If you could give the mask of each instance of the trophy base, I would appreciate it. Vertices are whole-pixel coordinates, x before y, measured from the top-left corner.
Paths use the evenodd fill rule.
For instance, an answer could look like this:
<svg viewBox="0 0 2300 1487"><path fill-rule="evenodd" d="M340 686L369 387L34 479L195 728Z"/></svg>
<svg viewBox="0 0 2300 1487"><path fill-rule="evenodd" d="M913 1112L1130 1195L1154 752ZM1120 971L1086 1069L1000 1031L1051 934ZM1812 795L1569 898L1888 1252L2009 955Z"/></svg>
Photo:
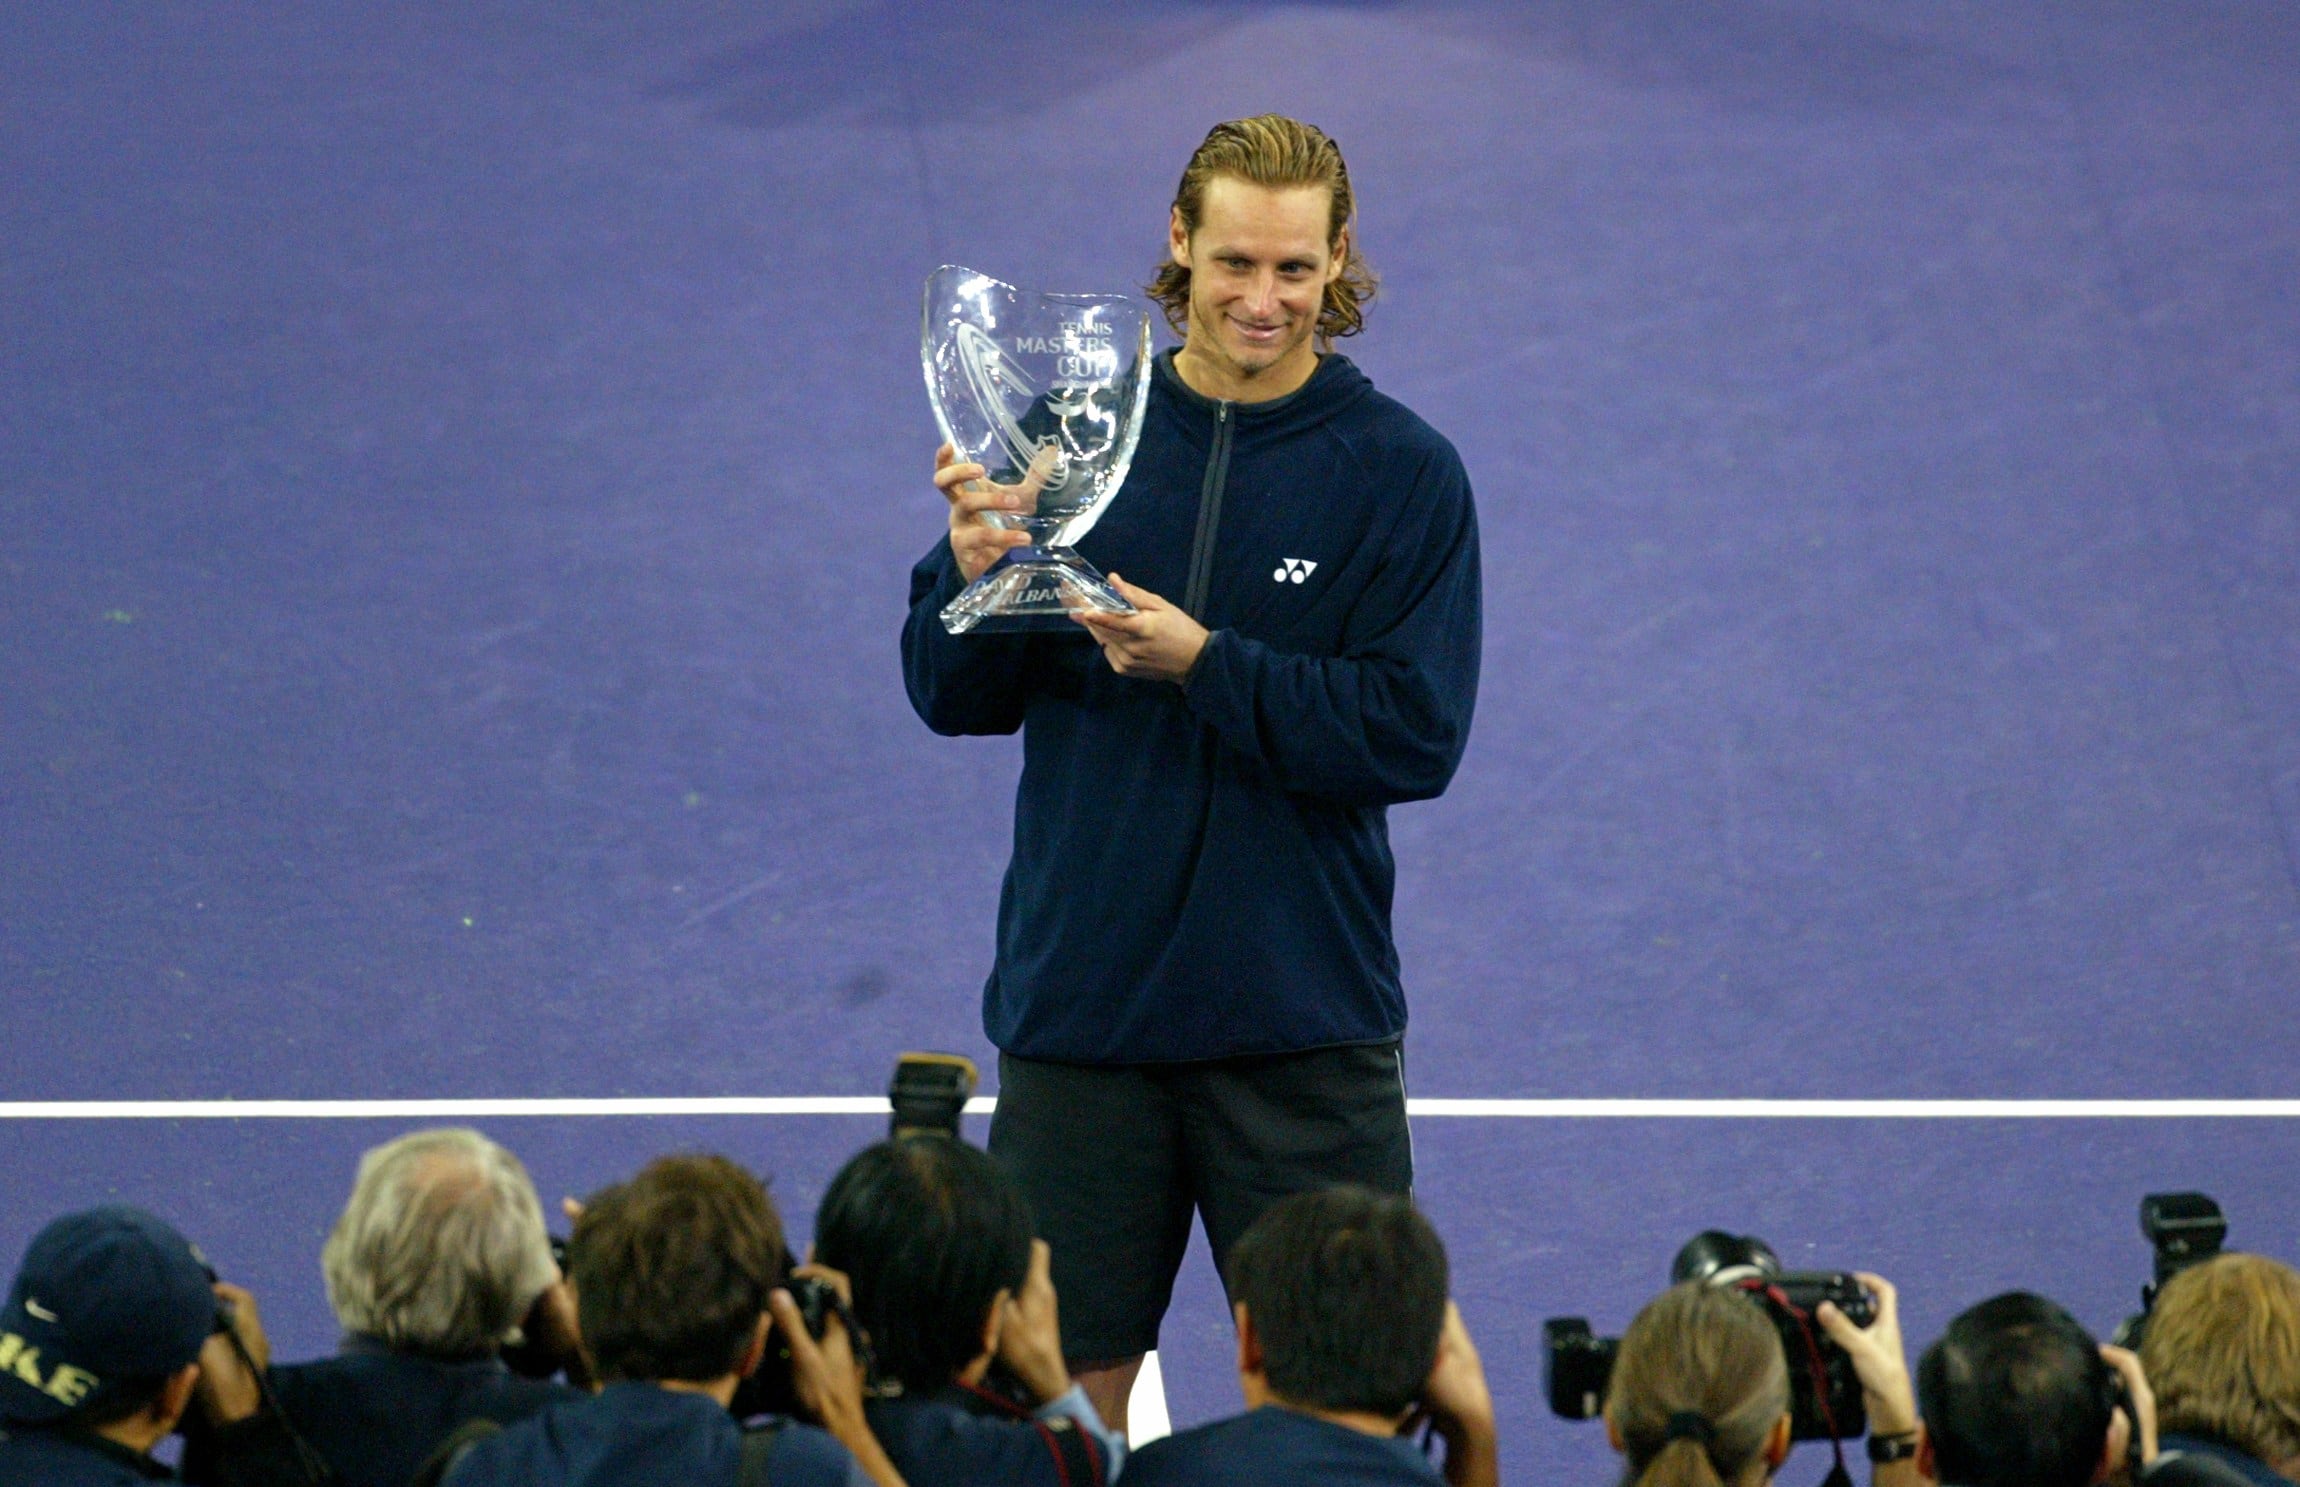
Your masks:
<svg viewBox="0 0 2300 1487"><path fill-rule="evenodd" d="M1071 615L1080 609L1130 615L1136 608L1109 586L1102 576L1071 548L1026 546L1011 549L940 612L942 621L951 635L1066 630L1077 628Z"/></svg>

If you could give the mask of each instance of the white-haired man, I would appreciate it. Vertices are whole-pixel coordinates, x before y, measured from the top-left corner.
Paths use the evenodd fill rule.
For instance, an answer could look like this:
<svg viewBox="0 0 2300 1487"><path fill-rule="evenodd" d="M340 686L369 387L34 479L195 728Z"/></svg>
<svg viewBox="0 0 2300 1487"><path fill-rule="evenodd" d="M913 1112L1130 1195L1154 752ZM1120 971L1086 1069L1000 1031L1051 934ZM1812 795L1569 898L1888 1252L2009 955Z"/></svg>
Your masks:
<svg viewBox="0 0 2300 1487"><path fill-rule="evenodd" d="M505 1342L539 1319L572 1317L533 1185L517 1157L473 1130L436 1128L406 1135L364 1153L350 1198L322 1250L324 1283L345 1339L336 1357L271 1368L269 1379L287 1418L350 1487L402 1487L443 1439L470 1419L516 1422L571 1392L563 1385L514 1373L500 1356ZM187 1475L202 1481L200 1463L187 1462Z"/></svg>

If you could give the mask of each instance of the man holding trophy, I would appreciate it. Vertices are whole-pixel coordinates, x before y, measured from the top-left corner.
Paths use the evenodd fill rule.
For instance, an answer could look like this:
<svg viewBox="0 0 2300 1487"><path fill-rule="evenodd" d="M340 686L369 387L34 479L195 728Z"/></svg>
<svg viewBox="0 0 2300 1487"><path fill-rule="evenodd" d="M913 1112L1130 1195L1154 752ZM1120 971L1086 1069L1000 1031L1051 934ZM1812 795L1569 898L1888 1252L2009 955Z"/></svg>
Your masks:
<svg viewBox="0 0 2300 1487"><path fill-rule="evenodd" d="M1052 1253L1067 1355L1106 1419L1120 1426L1140 1358L1153 1346L1196 1211L1218 1262L1263 1209L1291 1193L1347 1181L1404 1193L1413 1181L1401 1055L1406 1010L1389 919L1394 876L1385 807L1441 794L1459 762L1472 716L1480 654L1480 587L1475 510L1452 445L1329 347L1358 329L1375 282L1355 249L1351 187L1339 149L1315 127L1270 115L1216 126L1186 167L1172 210L1168 260L1149 289L1183 344L1152 359L1140 305L1113 296L1031 295L962 269L929 280L924 350L930 391L946 436L934 480L949 502L949 535L915 567L902 653L912 703L940 734L1024 733L1024 763L983 1016L1002 1059L990 1148L1021 1180Z"/></svg>

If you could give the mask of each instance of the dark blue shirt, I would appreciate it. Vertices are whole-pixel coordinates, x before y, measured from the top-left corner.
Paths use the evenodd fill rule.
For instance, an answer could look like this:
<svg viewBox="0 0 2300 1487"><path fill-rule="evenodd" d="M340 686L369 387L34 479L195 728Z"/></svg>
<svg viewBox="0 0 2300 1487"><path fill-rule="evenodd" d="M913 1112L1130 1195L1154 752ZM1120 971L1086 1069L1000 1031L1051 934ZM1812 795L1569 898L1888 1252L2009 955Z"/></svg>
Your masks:
<svg viewBox="0 0 2300 1487"><path fill-rule="evenodd" d="M0 1483L10 1487L143 1487L153 1480L172 1481L176 1474L155 1459L110 1442L84 1435L2 1426L8 1433L0 1437Z"/></svg>
<svg viewBox="0 0 2300 1487"><path fill-rule="evenodd" d="M1104 1447L1067 1415L1028 1411L980 1390L958 1386L935 1396L870 1400L865 1407L872 1430L909 1487L1101 1487L1113 1477Z"/></svg>
<svg viewBox="0 0 2300 1487"><path fill-rule="evenodd" d="M1444 1479L1414 1441L1399 1437L1378 1437L1279 1406L1265 1406L1245 1414L1192 1429L1148 1444L1131 1454L1123 1487L1339 1487L1432 1487Z"/></svg>
<svg viewBox="0 0 2300 1487"><path fill-rule="evenodd" d="M1386 1041L1402 1033L1407 1016L1390 922L1394 875L1385 807L1441 793L1465 747L1479 677L1481 600L1476 525L1468 480L1452 445L1338 355L1326 355L1301 390L1268 403L1217 403L1194 394L1160 358L1138 447L1124 485L1075 547L1090 563L1183 606L1198 533L1211 526L1211 561L1195 616L1213 632L1187 685L1117 676L1085 633L949 636L937 616L962 585L947 539L916 565L902 646L914 709L938 733L1024 733L1024 760L983 1018L991 1042L1014 1055L1087 1064L1176 1061Z"/></svg>
<svg viewBox="0 0 2300 1487"><path fill-rule="evenodd" d="M345 1487L402 1487L447 1436L467 1421L484 1418L508 1425L537 1412L555 1399L575 1396L567 1386L516 1376L496 1357L447 1360L394 1351L372 1338L348 1337L338 1357L271 1368L270 1379L284 1414L338 1474ZM206 1480L201 1467L188 1462L187 1477Z"/></svg>
<svg viewBox="0 0 2300 1487"><path fill-rule="evenodd" d="M447 1487L735 1487L740 1465L743 1432L725 1408L706 1395L629 1382L610 1385L598 1395L567 1398L475 1445L448 1476ZM779 1431L768 1472L775 1487L851 1487L865 1480L852 1454L825 1432L812 1426L790 1425Z"/></svg>
<svg viewBox="0 0 2300 1487"><path fill-rule="evenodd" d="M2159 1445L2161 1463L2167 1455L2190 1454L2202 1457L2234 1471L2256 1487L2294 1487L2293 1483L2260 1460L2231 1445L2213 1438L2175 1433L2162 1435Z"/></svg>

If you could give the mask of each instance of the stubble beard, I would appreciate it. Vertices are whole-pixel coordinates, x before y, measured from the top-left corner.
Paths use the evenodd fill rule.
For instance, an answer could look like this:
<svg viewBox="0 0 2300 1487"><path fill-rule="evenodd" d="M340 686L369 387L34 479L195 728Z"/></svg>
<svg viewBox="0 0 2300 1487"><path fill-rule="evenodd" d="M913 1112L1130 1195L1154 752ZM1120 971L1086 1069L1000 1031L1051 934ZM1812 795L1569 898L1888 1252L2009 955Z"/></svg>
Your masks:
<svg viewBox="0 0 2300 1487"><path fill-rule="evenodd" d="M1290 332L1266 348L1249 348L1248 353L1257 359L1243 360L1224 337L1221 312L1205 310L1193 294L1190 302L1188 347L1217 366L1231 380L1249 385L1273 371L1308 341L1315 325L1296 322L1288 328Z"/></svg>

